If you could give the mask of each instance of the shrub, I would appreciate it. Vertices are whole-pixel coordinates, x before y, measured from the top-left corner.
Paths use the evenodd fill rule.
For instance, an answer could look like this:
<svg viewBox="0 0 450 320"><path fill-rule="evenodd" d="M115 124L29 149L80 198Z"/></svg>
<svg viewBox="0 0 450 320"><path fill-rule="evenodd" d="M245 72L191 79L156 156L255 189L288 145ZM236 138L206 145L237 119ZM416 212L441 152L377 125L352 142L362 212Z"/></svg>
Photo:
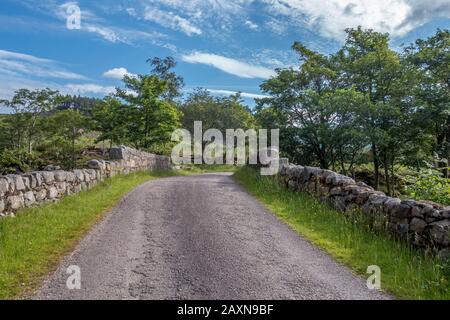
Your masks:
<svg viewBox="0 0 450 320"><path fill-rule="evenodd" d="M439 203L450 205L450 179L441 177L440 174L432 171L429 172L418 177L413 177L409 176L408 179L409 183L404 190L407 195L415 199L420 200L428 200L433 201Z"/></svg>

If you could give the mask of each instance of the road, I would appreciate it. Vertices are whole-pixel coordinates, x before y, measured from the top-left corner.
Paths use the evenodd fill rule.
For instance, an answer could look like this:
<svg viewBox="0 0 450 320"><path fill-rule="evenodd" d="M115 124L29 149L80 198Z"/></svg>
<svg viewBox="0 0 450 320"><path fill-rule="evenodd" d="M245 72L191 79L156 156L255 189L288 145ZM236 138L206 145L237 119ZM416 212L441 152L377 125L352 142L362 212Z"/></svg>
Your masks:
<svg viewBox="0 0 450 320"><path fill-rule="evenodd" d="M210 174L165 178L145 183L126 196L80 243L74 252L63 260L56 272L48 277L35 298L42 299L384 299L389 297L376 291L367 289L365 280L355 275L347 268L334 261L331 257L299 236L235 183L229 173ZM66 285L68 266L77 265L81 273L81 289L69 290Z"/></svg>

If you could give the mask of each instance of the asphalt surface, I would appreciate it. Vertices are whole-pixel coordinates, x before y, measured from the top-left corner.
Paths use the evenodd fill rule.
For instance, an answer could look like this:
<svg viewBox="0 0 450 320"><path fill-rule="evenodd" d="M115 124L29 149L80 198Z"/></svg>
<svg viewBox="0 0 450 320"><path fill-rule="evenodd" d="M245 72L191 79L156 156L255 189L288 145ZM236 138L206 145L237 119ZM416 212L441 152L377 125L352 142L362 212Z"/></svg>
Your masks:
<svg viewBox="0 0 450 320"><path fill-rule="evenodd" d="M73 253L65 258L56 272L47 279L37 295L36 299L385 299L390 297L377 291L367 289L366 281L299 236L235 183L228 173L220 173L168 178L151 181L140 186L128 195L81 242ZM69 290L65 284L69 276L66 272L70 265L79 266L81 273L81 289Z"/></svg>

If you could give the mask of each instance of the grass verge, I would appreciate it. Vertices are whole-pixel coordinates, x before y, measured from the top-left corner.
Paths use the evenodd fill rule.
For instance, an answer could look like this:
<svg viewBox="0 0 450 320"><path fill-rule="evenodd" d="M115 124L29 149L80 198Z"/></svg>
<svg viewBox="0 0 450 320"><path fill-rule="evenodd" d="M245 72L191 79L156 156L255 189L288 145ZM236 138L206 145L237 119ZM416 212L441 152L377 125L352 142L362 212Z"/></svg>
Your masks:
<svg viewBox="0 0 450 320"><path fill-rule="evenodd" d="M100 183L91 190L63 198L60 202L23 210L14 218L8 218L0 219L0 299L13 299L27 297L38 287L44 276L56 268L61 258L72 250L78 242L104 215L109 210L117 204L124 195L132 190L137 186L149 180L165 176L189 174L183 171L169 172L138 172L127 175L120 175Z"/></svg>
<svg viewBox="0 0 450 320"><path fill-rule="evenodd" d="M378 265L381 269L381 285L383 289L402 299L450 299L450 266L435 258L427 256L404 243L393 239L386 234L372 232L312 197L308 195L291 191L278 184L273 178L262 176L256 170L246 167L240 169L234 174L234 178L282 220L300 234L332 255L339 261L347 265L359 274L367 276L366 272L368 265Z"/></svg>
<svg viewBox="0 0 450 320"><path fill-rule="evenodd" d="M189 164L185 165L182 165L182 171L185 173L195 174L196 173L204 173L225 172L233 172L237 171L240 167L241 166L222 164L215 164L211 165L205 164Z"/></svg>

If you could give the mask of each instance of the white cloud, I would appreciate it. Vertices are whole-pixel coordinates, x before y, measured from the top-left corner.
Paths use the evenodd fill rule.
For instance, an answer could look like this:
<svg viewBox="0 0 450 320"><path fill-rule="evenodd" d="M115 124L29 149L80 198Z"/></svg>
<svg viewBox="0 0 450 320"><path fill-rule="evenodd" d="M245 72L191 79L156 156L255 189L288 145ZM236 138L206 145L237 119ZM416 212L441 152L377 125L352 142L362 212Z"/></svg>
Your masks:
<svg viewBox="0 0 450 320"><path fill-rule="evenodd" d="M267 5L266 10L272 14L286 17L278 19L278 23L292 27L302 21L312 30L316 29L324 36L341 40L345 35L344 31L346 28L360 26L382 32L388 32L394 37L400 37L438 16L450 17L450 5L448 0L425 1L411 0L321 0L319 5L316 1L302 0L263 0Z"/></svg>
<svg viewBox="0 0 450 320"><path fill-rule="evenodd" d="M96 34L105 40L112 43L122 43L132 45L139 41L146 40L157 46L165 47L172 46L161 41L161 39L165 39L167 36L158 32L149 31L144 31L108 25L103 19L99 17L91 11L87 10L83 7L81 7L81 19L80 30L86 32ZM72 5L77 5L77 2L68 2L53 8L54 15L61 20L66 20L68 16L67 8ZM135 9L131 8L124 9L131 15L134 16L136 15ZM71 30L72 32L76 32L78 30ZM47 3L47 7L52 6Z"/></svg>
<svg viewBox="0 0 450 320"><path fill-rule="evenodd" d="M107 95L112 93L115 92L115 87L109 86L103 86L96 84L66 84L63 88L62 92L63 91L69 92L73 94L78 94L82 95L89 94L94 94Z"/></svg>
<svg viewBox="0 0 450 320"><path fill-rule="evenodd" d="M136 18L140 19L143 17L139 13L144 12L148 19L169 28L181 31L189 35L200 35L218 40L228 41L224 39L231 39L230 36L231 31L245 23L245 21L250 19L247 15L247 6L254 2L254 0L150 0L130 0L131 4L127 2L127 8L132 7L131 15L137 13Z"/></svg>
<svg viewBox="0 0 450 320"><path fill-rule="evenodd" d="M177 15L171 12L163 11L153 7L147 7L144 14L144 18L145 20L154 22L163 26L170 29L182 31L184 33L189 36L196 35L201 35L202 31L188 20Z"/></svg>
<svg viewBox="0 0 450 320"><path fill-rule="evenodd" d="M106 95L115 91L115 87L106 86L90 83L78 83L60 84L61 80L69 81L70 80L88 80L85 76L65 70L57 66L58 62L48 59L42 58L27 54L2 50L0 50L0 99L9 99L13 96L15 91L23 88L31 90L42 89L48 87L66 94Z"/></svg>
<svg viewBox="0 0 450 320"><path fill-rule="evenodd" d="M39 58L31 55L20 53L2 50L0 50L0 59L17 59L38 63L49 63L53 61L49 59L47 59Z"/></svg>
<svg viewBox="0 0 450 320"><path fill-rule="evenodd" d="M250 20L246 20L245 23L246 26L253 30L258 30L259 28L259 26L257 24Z"/></svg>
<svg viewBox="0 0 450 320"><path fill-rule="evenodd" d="M222 71L239 77L246 78L256 78L267 79L276 74L271 69L260 66L251 65L247 63L230 58L214 54L203 53L199 52L195 52L188 55L184 55L180 58L184 61L189 63L202 64L212 66Z"/></svg>
<svg viewBox="0 0 450 320"><path fill-rule="evenodd" d="M243 98L257 99L266 98L269 96L258 94L245 92L233 91L229 90L213 89L207 89L210 93L220 95L228 96L237 94L239 92Z"/></svg>
<svg viewBox="0 0 450 320"><path fill-rule="evenodd" d="M18 75L20 74L28 76L46 78L51 78L73 80L82 80L87 78L82 75L59 68L54 61L37 57L31 55L3 50L0 50L0 73Z"/></svg>
<svg viewBox="0 0 450 320"><path fill-rule="evenodd" d="M126 68L121 67L119 68L114 68L103 73L103 76L109 78L122 80L123 79L125 75L131 76L132 77L136 75L134 74L129 72Z"/></svg>
<svg viewBox="0 0 450 320"><path fill-rule="evenodd" d="M50 88L54 90L57 90L63 94L82 95L98 95L103 96L115 92L115 88L110 86L104 86L90 83L86 84L60 84L50 81L41 81L25 78L13 76L7 76L0 73L0 99L9 99L13 97L15 91L22 89L36 90L39 89ZM2 111L0 107L0 112Z"/></svg>

